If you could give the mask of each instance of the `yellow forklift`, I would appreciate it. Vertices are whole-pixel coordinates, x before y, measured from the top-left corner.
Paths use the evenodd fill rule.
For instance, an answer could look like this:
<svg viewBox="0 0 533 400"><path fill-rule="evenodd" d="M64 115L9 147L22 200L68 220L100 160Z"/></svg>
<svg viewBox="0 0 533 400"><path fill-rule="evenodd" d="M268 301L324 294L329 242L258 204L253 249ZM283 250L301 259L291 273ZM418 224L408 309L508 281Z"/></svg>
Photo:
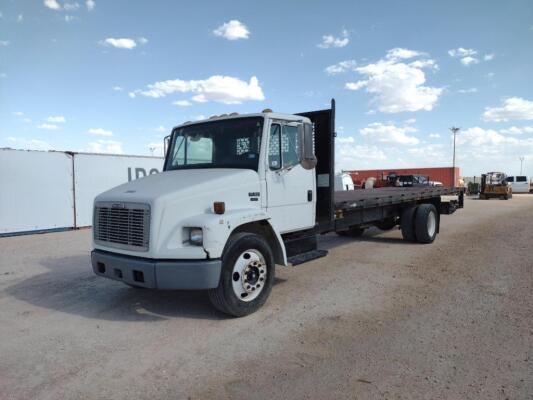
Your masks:
<svg viewBox="0 0 533 400"><path fill-rule="evenodd" d="M512 198L512 189L506 180L507 177L505 173L499 172L489 172L486 174L482 174L481 179L481 187L479 197L480 199L484 199L497 198L507 200Z"/></svg>

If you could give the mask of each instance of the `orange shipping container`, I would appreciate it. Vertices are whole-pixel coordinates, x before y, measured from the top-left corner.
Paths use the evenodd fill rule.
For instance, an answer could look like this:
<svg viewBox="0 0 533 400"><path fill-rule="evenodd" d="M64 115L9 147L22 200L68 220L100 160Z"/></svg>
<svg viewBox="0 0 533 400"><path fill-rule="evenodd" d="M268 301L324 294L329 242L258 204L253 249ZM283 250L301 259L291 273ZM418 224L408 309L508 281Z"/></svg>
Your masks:
<svg viewBox="0 0 533 400"><path fill-rule="evenodd" d="M420 175L429 176L429 180L441 182L446 187L457 187L460 175L459 172L459 167L447 167L438 167L434 168L419 168L397 169L362 170L344 171L350 174L355 185L359 185L368 178L372 177L379 179L385 178L389 173L394 172L399 175L412 175L416 174Z"/></svg>

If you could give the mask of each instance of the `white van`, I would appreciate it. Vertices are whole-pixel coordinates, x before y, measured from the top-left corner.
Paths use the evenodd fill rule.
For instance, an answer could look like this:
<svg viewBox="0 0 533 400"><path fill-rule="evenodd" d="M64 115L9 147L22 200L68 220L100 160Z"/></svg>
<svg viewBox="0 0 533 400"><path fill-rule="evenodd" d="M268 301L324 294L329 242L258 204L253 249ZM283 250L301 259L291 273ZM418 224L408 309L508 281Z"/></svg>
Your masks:
<svg viewBox="0 0 533 400"><path fill-rule="evenodd" d="M507 182L511 185L513 193L529 193L530 188L528 176L509 176L506 178L506 182Z"/></svg>

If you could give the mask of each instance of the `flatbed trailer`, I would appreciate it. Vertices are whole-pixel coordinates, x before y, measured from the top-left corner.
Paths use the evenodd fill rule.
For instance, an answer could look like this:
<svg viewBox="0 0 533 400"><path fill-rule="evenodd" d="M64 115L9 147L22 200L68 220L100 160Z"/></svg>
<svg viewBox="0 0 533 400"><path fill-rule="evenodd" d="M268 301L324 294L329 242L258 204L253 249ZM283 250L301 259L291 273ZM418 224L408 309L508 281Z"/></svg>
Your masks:
<svg viewBox="0 0 533 400"><path fill-rule="evenodd" d="M334 232L342 236L357 237L361 236L367 228L374 226L382 230L389 230L399 226L406 241L425 243L431 243L439 232L440 220L440 215L449 215L464 206L464 188L429 187L394 187L338 191L334 191L334 201L335 213L333 222L317 225L314 229L304 233L300 232L283 235L284 243L286 247L290 263L294 266L327 255L327 251L321 250L316 235ZM417 238L415 228L417 208L422 204L434 206L436 213L434 232L426 237ZM451 196L455 198L443 200L441 196Z"/></svg>

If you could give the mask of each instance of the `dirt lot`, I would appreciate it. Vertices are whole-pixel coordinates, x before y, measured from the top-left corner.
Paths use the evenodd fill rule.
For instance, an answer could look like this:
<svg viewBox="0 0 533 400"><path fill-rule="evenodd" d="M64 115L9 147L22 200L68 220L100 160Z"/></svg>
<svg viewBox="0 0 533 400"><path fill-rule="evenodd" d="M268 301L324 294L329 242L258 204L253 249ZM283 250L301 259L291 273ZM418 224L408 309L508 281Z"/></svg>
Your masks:
<svg viewBox="0 0 533 400"><path fill-rule="evenodd" d="M204 292L162 292L134 289L94 276L89 263L90 230L6 238L0 238L0 399L112 399L300 398L401 399L533 399L533 196L515 196L511 201L467 201L465 209L443 218L440 235L433 245L406 244L397 230L385 233L371 231L358 241L329 235L323 238L323 246L331 251L328 257L290 269L278 268L276 285L266 306L253 316L232 320L212 310Z"/></svg>

